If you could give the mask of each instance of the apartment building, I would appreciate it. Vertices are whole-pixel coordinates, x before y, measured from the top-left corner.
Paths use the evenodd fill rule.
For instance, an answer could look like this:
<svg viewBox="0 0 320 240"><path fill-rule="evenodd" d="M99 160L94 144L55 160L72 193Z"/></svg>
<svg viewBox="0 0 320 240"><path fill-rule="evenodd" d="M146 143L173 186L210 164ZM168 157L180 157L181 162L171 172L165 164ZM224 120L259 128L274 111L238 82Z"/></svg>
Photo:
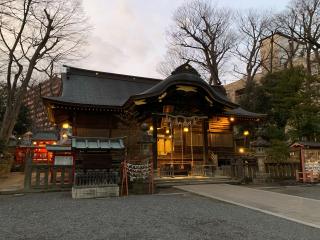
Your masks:
<svg viewBox="0 0 320 240"><path fill-rule="evenodd" d="M23 103L29 110L29 116L32 121L32 131L53 130L54 126L50 122L47 115L44 104L43 105L42 97L47 96L59 96L61 91L62 85L62 80L56 76L51 79L42 82L30 88L27 92L24 98Z"/></svg>
<svg viewBox="0 0 320 240"><path fill-rule="evenodd" d="M262 77L269 72L280 71L278 70L284 69L292 64L292 66L303 66L307 69L306 53L306 49L304 45L300 43L294 41L288 36L282 33L278 32L261 40L262 42L262 46L260 52L262 63L261 71L255 76L255 81L259 82ZM234 102L238 103L241 96L244 92L245 82L244 78L239 80L231 83L224 86L227 92L229 98ZM311 74L316 75L320 74L319 64L316 60L312 52L311 55Z"/></svg>

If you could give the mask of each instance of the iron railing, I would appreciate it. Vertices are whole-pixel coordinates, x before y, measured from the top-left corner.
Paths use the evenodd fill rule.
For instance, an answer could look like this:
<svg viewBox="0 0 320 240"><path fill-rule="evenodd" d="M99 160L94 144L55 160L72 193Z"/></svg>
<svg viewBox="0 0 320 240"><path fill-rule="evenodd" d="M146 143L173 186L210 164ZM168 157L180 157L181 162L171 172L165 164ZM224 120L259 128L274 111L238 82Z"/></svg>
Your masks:
<svg viewBox="0 0 320 240"><path fill-rule="evenodd" d="M93 170L92 171L80 172L75 173L74 184L74 186L87 186L94 187L110 185L117 184L120 182L119 175L119 173L115 171L94 170Z"/></svg>

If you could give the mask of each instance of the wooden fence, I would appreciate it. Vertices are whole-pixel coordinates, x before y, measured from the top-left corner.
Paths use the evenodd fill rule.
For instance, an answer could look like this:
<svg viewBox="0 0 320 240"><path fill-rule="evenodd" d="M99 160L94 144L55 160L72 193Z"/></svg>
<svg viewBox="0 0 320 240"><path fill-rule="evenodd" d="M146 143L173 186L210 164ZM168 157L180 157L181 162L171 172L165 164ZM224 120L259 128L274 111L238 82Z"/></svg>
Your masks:
<svg viewBox="0 0 320 240"><path fill-rule="evenodd" d="M278 179L293 179L296 177L296 173L300 168L300 163L265 163L266 171L269 174L271 178Z"/></svg>
<svg viewBox="0 0 320 240"><path fill-rule="evenodd" d="M24 188L26 191L37 190L53 190L60 189L71 188L73 183L73 166L65 165L60 165L38 164L32 164L32 160L30 156L29 156L26 161L25 171Z"/></svg>
<svg viewBox="0 0 320 240"><path fill-rule="evenodd" d="M281 180L282 179L295 179L296 177L296 171L300 169L300 164L298 163L289 163L283 162L285 163L265 163L265 166L266 172L269 176L270 177L268 178ZM239 178L245 178L249 180L252 180L257 177L258 170L258 166L256 162L251 162L247 163L242 163L232 164L230 167L229 174L226 168L224 172L228 173L229 176Z"/></svg>
<svg viewBox="0 0 320 240"><path fill-rule="evenodd" d="M258 166L256 161L252 161L248 162L232 164L228 170L226 169L223 171L227 173L226 175L237 178L246 178L251 180L256 177L256 173L258 172Z"/></svg>

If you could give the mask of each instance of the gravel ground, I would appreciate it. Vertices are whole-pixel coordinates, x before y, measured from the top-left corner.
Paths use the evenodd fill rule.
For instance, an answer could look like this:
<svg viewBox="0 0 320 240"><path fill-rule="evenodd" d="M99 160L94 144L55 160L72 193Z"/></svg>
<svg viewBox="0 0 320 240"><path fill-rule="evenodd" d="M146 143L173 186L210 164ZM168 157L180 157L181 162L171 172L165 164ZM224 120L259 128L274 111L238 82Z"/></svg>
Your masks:
<svg viewBox="0 0 320 240"><path fill-rule="evenodd" d="M300 185L292 186L294 185L286 186L267 186L263 187L259 186L252 186L252 187L263 190L270 191L287 194L297 196L308 198L310 198L320 200L320 185L318 184L303 184L305 185Z"/></svg>
<svg viewBox="0 0 320 240"><path fill-rule="evenodd" d="M172 193L153 195L139 195L120 198L93 199L87 200L72 200L69 192L57 193L30 194L22 196L0 196L0 239L12 240L19 239L66 239L70 240L75 239L170 239L186 239L253 240L267 240L271 239L282 240L286 239L291 240L299 239L314 240L320 238L320 230L237 206L198 196L187 193Z"/></svg>

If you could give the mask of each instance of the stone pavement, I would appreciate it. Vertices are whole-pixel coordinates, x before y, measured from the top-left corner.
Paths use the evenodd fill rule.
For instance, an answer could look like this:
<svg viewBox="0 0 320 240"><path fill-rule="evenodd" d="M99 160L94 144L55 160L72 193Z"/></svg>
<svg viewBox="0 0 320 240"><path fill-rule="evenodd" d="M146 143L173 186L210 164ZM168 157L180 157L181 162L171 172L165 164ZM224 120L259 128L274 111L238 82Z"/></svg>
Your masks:
<svg viewBox="0 0 320 240"><path fill-rule="evenodd" d="M320 235L320 229L307 226L242 207L189 193L181 191L174 192L170 192L151 195L131 195L124 197L73 200L70 192L39 193L8 195L0 195L0 240L114 240L163 240L167 239L182 240L318 240Z"/></svg>
<svg viewBox="0 0 320 240"><path fill-rule="evenodd" d="M320 200L306 198L284 194L238 186L225 184L206 184L200 185L177 186L176 188L207 197L238 205L269 214L317 228L320 228Z"/></svg>
<svg viewBox="0 0 320 240"><path fill-rule="evenodd" d="M0 194L22 191L24 186L24 173L18 172L12 172L5 177L1 177L0 180Z"/></svg>

